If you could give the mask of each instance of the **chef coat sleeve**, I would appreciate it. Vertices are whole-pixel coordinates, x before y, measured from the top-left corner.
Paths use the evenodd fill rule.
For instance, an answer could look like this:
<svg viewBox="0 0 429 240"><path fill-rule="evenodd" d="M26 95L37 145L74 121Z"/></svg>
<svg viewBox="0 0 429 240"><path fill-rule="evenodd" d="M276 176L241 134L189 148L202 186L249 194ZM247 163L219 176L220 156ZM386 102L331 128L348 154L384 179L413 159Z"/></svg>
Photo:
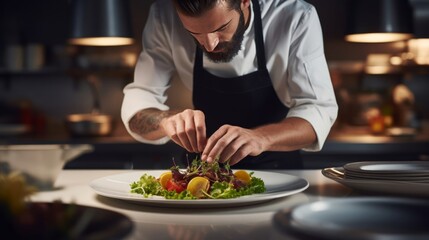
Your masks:
<svg viewBox="0 0 429 240"><path fill-rule="evenodd" d="M162 8L155 3L152 4L142 37L142 50L137 61L135 69L133 82L127 85L123 90L124 94L121 111L121 118L129 134L137 140L141 142L153 144L162 144L167 142L170 138L166 137L153 141L145 139L131 131L129 127L129 121L139 110L150 108L156 108L162 110L168 110L169 108L165 103L167 99L165 92L169 88L172 75L174 70L174 66L171 55L171 47L169 43L168 30L169 23L164 14L159 14Z"/></svg>
<svg viewBox="0 0 429 240"><path fill-rule="evenodd" d="M320 151L337 117L338 108L327 64L324 53L322 31L318 16L315 9L312 5L301 17L300 21L293 33L293 38L291 41L287 79L290 98L290 110L287 117L298 117L307 120L312 126L317 136L317 140L315 144L303 149L306 151Z"/></svg>

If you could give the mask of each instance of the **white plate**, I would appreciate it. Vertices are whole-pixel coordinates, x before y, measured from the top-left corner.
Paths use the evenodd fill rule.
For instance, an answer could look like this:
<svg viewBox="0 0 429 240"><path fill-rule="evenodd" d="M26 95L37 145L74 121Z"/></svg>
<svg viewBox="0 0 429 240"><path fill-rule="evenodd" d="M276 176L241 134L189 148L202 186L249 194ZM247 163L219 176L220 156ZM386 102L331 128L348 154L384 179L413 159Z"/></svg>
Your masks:
<svg viewBox="0 0 429 240"><path fill-rule="evenodd" d="M372 180L391 181L399 181L414 182L425 183L429 183L429 177L425 177L407 176L384 176L358 175L354 175L347 172L345 173L346 179L353 179L368 180Z"/></svg>
<svg viewBox="0 0 429 240"><path fill-rule="evenodd" d="M163 197L157 196L146 198L139 194L131 193L130 184L139 180L141 176L146 173L146 174L158 177L166 170L159 170L137 171L136 170L128 173L119 174L103 177L95 180L90 183L90 187L98 194L107 197L118 199L131 201L149 205L172 207L205 207L236 206L254 204L295 194L303 191L310 185L306 180L295 176L274 172L245 170L249 172L254 172L253 176L261 178L265 182L266 191L265 193L249 195L231 199L209 199L187 200L182 200L166 199Z"/></svg>
<svg viewBox="0 0 429 240"><path fill-rule="evenodd" d="M357 162L349 163L344 165L344 170L356 173L369 174L422 174L429 175L429 161L400 161L386 162L379 161L375 162Z"/></svg>
<svg viewBox="0 0 429 240"><path fill-rule="evenodd" d="M375 180L371 179L350 179L344 178L344 169L341 167L337 167L333 168L326 168L321 171L323 175L346 186L356 190L373 192L374 193L385 193L399 195L414 196L418 196L429 197L429 183L418 183L406 181Z"/></svg>
<svg viewBox="0 0 429 240"><path fill-rule="evenodd" d="M291 209L285 209L278 212L274 215L273 221L277 230L286 234L291 234L302 239L357 239L361 240L372 239L406 240L411 239L429 239L429 230L427 223L427 217L429 214L429 203L423 200L402 198L370 197L357 197L355 198L324 200L297 206Z"/></svg>

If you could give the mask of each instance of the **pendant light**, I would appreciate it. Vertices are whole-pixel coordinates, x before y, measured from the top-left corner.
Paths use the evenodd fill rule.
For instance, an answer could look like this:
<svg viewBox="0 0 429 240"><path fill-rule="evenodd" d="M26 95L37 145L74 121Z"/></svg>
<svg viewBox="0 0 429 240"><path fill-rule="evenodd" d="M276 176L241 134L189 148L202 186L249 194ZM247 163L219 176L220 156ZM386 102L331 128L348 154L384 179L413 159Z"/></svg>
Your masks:
<svg viewBox="0 0 429 240"><path fill-rule="evenodd" d="M414 61L419 65L423 65L428 66L429 64L429 25L428 27L429 21L429 0L410 0L412 6L414 10L414 38L408 41L408 48Z"/></svg>
<svg viewBox="0 0 429 240"><path fill-rule="evenodd" d="M413 5L414 14L413 18L414 32L414 38L423 39L429 39L429 25L428 27L429 21L429 1L427 0L410 0L412 7Z"/></svg>
<svg viewBox="0 0 429 240"><path fill-rule="evenodd" d="M413 12L409 0L352 0L350 6L348 24L345 39L350 42L364 42L371 43L390 42L406 40L413 37Z"/></svg>
<svg viewBox="0 0 429 240"><path fill-rule="evenodd" d="M69 39L69 43L78 45L101 46L113 46L128 45L133 43L132 32L130 21L130 8L128 0L72 0L71 31L71 38Z"/></svg>

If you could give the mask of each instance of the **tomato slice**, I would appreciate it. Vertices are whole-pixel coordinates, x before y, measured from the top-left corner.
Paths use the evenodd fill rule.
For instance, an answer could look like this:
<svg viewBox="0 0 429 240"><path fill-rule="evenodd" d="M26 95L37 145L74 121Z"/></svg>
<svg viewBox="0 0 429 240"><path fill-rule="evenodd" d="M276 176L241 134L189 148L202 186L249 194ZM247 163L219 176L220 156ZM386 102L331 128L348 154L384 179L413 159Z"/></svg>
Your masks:
<svg viewBox="0 0 429 240"><path fill-rule="evenodd" d="M169 191L177 191L175 192L179 193L185 190L185 188L181 185L177 183L172 179L171 179L167 181L166 188Z"/></svg>

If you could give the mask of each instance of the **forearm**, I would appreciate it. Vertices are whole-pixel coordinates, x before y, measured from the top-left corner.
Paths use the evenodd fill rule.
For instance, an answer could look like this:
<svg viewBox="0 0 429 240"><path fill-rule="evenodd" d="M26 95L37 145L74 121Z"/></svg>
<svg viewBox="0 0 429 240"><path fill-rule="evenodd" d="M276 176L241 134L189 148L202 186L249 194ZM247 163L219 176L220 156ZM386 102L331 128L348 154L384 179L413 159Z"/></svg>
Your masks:
<svg viewBox="0 0 429 240"><path fill-rule="evenodd" d="M298 150L309 146L317 141L317 136L313 128L309 122L305 120L300 118L292 117L293 118L288 118L278 123L270 124L259 127L255 129L256 133L260 136L264 147L264 151L289 151Z"/></svg>
<svg viewBox="0 0 429 240"><path fill-rule="evenodd" d="M166 134L160 126L161 121L165 118L175 114L177 111L162 111L158 109L152 108L148 108L150 109L145 109L138 112L133 116L129 122L129 127L131 131L137 134L146 139L150 140L154 140L159 139L166 136Z"/></svg>

